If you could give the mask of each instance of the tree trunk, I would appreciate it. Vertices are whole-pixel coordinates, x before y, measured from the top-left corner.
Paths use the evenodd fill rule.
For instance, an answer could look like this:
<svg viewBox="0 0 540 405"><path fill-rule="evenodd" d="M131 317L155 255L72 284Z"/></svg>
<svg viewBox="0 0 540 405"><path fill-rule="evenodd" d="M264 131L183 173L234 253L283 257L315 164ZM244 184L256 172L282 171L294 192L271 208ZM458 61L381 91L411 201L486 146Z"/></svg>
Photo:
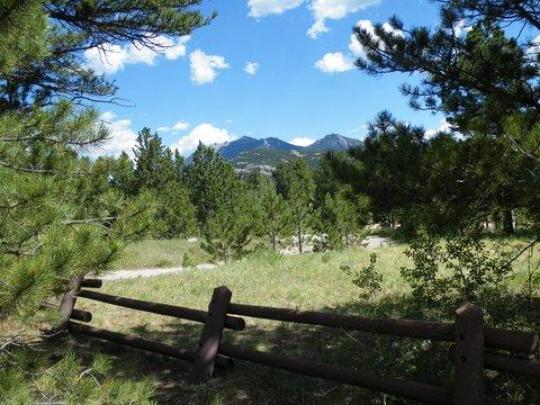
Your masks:
<svg viewBox="0 0 540 405"><path fill-rule="evenodd" d="M228 261L228 249L225 247L224 246L223 253L223 258L225 265Z"/></svg>
<svg viewBox="0 0 540 405"><path fill-rule="evenodd" d="M506 209L504 210L503 211L503 233L506 235L512 235L514 232L514 228L512 210L510 209Z"/></svg>
<svg viewBox="0 0 540 405"><path fill-rule="evenodd" d="M297 233L298 243L299 253L302 254L303 252L302 234L302 230L300 226L298 226L297 229Z"/></svg>

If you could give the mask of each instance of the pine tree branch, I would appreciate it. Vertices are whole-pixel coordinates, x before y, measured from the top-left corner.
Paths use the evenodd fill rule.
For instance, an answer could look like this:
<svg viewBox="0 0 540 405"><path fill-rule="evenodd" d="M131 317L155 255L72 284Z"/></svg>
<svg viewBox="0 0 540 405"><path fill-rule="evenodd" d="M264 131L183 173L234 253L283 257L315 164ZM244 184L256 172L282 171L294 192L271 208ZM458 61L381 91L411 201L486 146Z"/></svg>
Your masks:
<svg viewBox="0 0 540 405"><path fill-rule="evenodd" d="M52 170L42 169L26 168L14 166L11 162L7 161L0 161L0 166L3 166L12 170L18 171L21 172L39 174L51 174L58 173Z"/></svg>
<svg viewBox="0 0 540 405"><path fill-rule="evenodd" d="M16 166L9 161L0 161L0 166L3 166L9 169L21 172L27 173L40 174L63 175L81 176L84 175L91 175L94 173L89 172L81 171L70 173L72 172L65 172L57 170L43 169L28 168Z"/></svg>
<svg viewBox="0 0 540 405"><path fill-rule="evenodd" d="M1 141L6 142L15 143L31 141L42 140L53 144L57 144L75 146L82 147L92 145L103 141L103 139L89 139L81 141L60 139L56 138L49 138L41 134L32 135L19 137L4 137L0 138Z"/></svg>

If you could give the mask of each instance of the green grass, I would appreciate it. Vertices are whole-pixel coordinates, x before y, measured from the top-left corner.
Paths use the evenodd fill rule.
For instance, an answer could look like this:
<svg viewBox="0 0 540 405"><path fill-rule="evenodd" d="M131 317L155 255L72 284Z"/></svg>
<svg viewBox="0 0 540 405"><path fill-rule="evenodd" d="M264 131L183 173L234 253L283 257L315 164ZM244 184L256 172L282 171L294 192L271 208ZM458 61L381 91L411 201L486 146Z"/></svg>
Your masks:
<svg viewBox="0 0 540 405"><path fill-rule="evenodd" d="M184 257L186 252L193 265L208 262L210 259L209 255L201 248L199 242L189 242L183 239L172 239L170 240L145 240L129 244L122 253L119 259L115 264L115 268L122 269L158 268L177 267L183 265Z"/></svg>
<svg viewBox="0 0 540 405"><path fill-rule="evenodd" d="M385 308L385 316L402 316L400 304L408 289L399 275L399 267L410 264L403 252L407 245L394 245L375 250L378 255L377 268L384 276L383 290L367 302L360 302L357 289L339 266L348 265L354 270L368 264L370 251L362 249L284 257L268 252L256 253L240 261L212 270L190 270L181 274L142 279L106 282L101 291L110 294L206 310L213 288L226 284L233 293L233 302L269 306L342 313L370 315L380 312L379 303L391 301L395 306ZM235 370L226 374L220 374L206 386L193 386L186 382L189 364L144 354L91 340L78 340L86 349L104 351L117 358L116 365L118 373L137 379L153 374L157 387L156 398L163 403L208 404L299 404L384 403L404 403L368 391L238 361ZM445 349L423 352L418 341L403 339L396 345L396 339L330 329L246 318L247 326L244 332L225 332L224 340L257 349L312 358L354 368L370 368L387 375L400 375L404 373L425 382L447 381L449 372ZM195 348L201 331L200 325L176 319L139 312L82 299L77 301L77 308L89 310L95 315L91 324L111 330L140 334L148 338L184 348ZM131 252L148 251L150 246L173 247L188 245L177 241L153 241L130 247ZM516 272L521 275L527 270L525 258L516 261ZM417 351L414 363L404 355L405 348ZM132 267L146 267L148 262L139 266L132 256ZM519 239L511 244L524 244ZM156 253L153 260L163 256Z"/></svg>

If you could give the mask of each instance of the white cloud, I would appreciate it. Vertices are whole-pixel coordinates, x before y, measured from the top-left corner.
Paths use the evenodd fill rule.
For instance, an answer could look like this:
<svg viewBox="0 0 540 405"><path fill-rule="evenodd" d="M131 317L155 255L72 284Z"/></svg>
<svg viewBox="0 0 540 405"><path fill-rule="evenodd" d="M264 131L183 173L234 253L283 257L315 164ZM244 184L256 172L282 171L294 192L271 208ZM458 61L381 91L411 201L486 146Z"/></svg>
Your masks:
<svg viewBox="0 0 540 405"><path fill-rule="evenodd" d="M135 148L137 134L132 128L132 122L128 119L116 119L116 115L111 112L105 112L100 117L100 121L109 130L110 137L106 142L98 146L92 147L89 150L89 155L96 156L104 155L111 156L117 156L123 151L132 156L134 146Z"/></svg>
<svg viewBox="0 0 540 405"><path fill-rule="evenodd" d="M312 0L309 8L311 9L315 22L306 34L315 40L320 34L328 31L325 22L328 19L333 19L335 20L343 18L350 13L354 13L372 6L379 4L382 0Z"/></svg>
<svg viewBox="0 0 540 405"><path fill-rule="evenodd" d="M222 56L212 55L208 55L199 49L190 54L191 80L200 85L213 82L217 76L220 69L226 69L230 67L229 65Z"/></svg>
<svg viewBox="0 0 540 405"><path fill-rule="evenodd" d="M246 62L244 69L244 72L248 74L249 75L255 75L260 65L256 62Z"/></svg>
<svg viewBox="0 0 540 405"><path fill-rule="evenodd" d="M186 156L193 152L200 143L207 145L221 144L233 140L235 137L225 129L218 128L208 123L204 123L197 126L187 135L179 139L171 148L173 150L178 150L179 153Z"/></svg>
<svg viewBox="0 0 540 405"><path fill-rule="evenodd" d="M188 35L179 38L176 42L167 37L162 36L158 37L159 45L164 48L161 52L168 60L175 60L186 55L186 43L192 38Z"/></svg>
<svg viewBox="0 0 540 405"><path fill-rule="evenodd" d="M452 127L450 123L445 119L444 119L440 121L440 123L439 127L435 129L429 129L425 131L425 138L427 139L431 139L441 132L446 133L452 133Z"/></svg>
<svg viewBox="0 0 540 405"><path fill-rule="evenodd" d="M186 122L182 121L177 121L174 125L170 126L162 126L157 128L157 131L163 133L174 133L182 131L188 128L189 128L190 124Z"/></svg>
<svg viewBox="0 0 540 405"><path fill-rule="evenodd" d="M291 140L290 143L294 145L299 146L305 147L310 145L314 143L315 141L314 139L307 137L296 137Z"/></svg>
<svg viewBox="0 0 540 405"><path fill-rule="evenodd" d="M341 52L326 53L321 59L315 62L315 67L325 73L340 73L352 70L354 66L351 60Z"/></svg>
<svg viewBox="0 0 540 405"><path fill-rule="evenodd" d="M248 6L250 10L249 15L251 17L257 18L262 17L269 15L276 14L281 14L288 10L295 8L301 5L304 0L248 0Z"/></svg>
<svg viewBox="0 0 540 405"><path fill-rule="evenodd" d="M365 51L363 47L357 39L355 34L351 34L350 38L349 47L350 50L355 57L365 57ZM373 23L369 20L359 20L356 26L368 32L373 37L377 38L374 27Z"/></svg>
<svg viewBox="0 0 540 405"><path fill-rule="evenodd" d="M321 21L316 21L309 29L307 32L308 36L313 39L317 39L320 34L328 32L329 30L325 24L324 20L319 20Z"/></svg>
<svg viewBox="0 0 540 405"><path fill-rule="evenodd" d="M100 74L112 74L119 70L123 69L127 59L128 51L118 45L105 44L100 47L91 48L85 51L84 55L86 62L86 66L91 69Z"/></svg>
<svg viewBox="0 0 540 405"><path fill-rule="evenodd" d="M531 41L531 46L526 50L526 54L529 59L534 62L536 62L537 58L540 53L540 34Z"/></svg>
<svg viewBox="0 0 540 405"><path fill-rule="evenodd" d="M460 19L454 23L452 27L453 35L457 38L461 37L464 34L466 34L472 30L473 28L472 26L468 26L466 20L464 19Z"/></svg>
<svg viewBox="0 0 540 405"><path fill-rule="evenodd" d="M320 35L329 31L329 29L326 25L326 20L332 19L336 20L344 18L349 14L357 12L376 5L380 4L382 0L248 0L248 6L250 11L248 15L255 18L263 17L269 15L281 14L287 11L298 7L304 3L307 4L314 18L314 22L307 32L308 36L313 39L317 39Z"/></svg>
<svg viewBox="0 0 540 405"><path fill-rule="evenodd" d="M356 58L361 57L365 57L366 53L364 48L357 39L355 34L351 34L350 39L349 45L349 49ZM380 39L376 34L374 24L369 20L361 20L355 25L370 34L374 40L379 41ZM382 29L387 33L396 36L404 38L405 35L402 30L397 29L393 27L390 23L386 22L382 25ZM384 50L384 45L381 41L380 46Z"/></svg>
<svg viewBox="0 0 540 405"><path fill-rule="evenodd" d="M112 74L123 69L127 64L139 64L154 65L157 58L161 55L170 60L174 60L186 55L186 44L190 38L189 36L183 36L175 40L164 36L158 36L151 41L159 48L153 50L140 44L114 45L106 43L98 47L91 48L85 51L84 55L87 67L92 69L99 74Z"/></svg>
<svg viewBox="0 0 540 405"><path fill-rule="evenodd" d="M394 37L399 37L404 38L405 36L404 32L400 29L396 28L389 23L390 22L385 22L382 26L382 28L385 32L389 34L393 34Z"/></svg>

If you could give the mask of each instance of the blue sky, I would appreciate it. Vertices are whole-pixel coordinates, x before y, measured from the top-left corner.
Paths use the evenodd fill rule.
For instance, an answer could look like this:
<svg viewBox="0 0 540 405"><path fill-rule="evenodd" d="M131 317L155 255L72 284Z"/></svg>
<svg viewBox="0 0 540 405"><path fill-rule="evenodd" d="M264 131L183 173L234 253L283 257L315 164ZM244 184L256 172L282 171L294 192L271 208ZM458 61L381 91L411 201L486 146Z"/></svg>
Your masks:
<svg viewBox="0 0 540 405"><path fill-rule="evenodd" d="M210 25L195 31L190 38L175 39L163 38L158 39L170 46L163 55L126 45L108 48L105 54L95 49L86 53L87 63L116 82L119 87L118 95L133 106L98 105L104 121L111 129L112 141L102 149L111 154L132 148L136 131L146 126L159 131L166 144L187 155L200 140L206 143L221 142L245 135L260 138L274 136L288 141L309 142L298 138L318 139L331 132L360 139L365 133L365 124L384 108L392 111L398 118L435 129L441 125L441 116L411 110L397 87L412 78L398 74L372 77L352 67L355 49L349 46L352 28L356 23L383 22L396 13L409 26L438 24L438 10L427 0L213 0L204 2L202 12L218 11L218 16Z"/></svg>

